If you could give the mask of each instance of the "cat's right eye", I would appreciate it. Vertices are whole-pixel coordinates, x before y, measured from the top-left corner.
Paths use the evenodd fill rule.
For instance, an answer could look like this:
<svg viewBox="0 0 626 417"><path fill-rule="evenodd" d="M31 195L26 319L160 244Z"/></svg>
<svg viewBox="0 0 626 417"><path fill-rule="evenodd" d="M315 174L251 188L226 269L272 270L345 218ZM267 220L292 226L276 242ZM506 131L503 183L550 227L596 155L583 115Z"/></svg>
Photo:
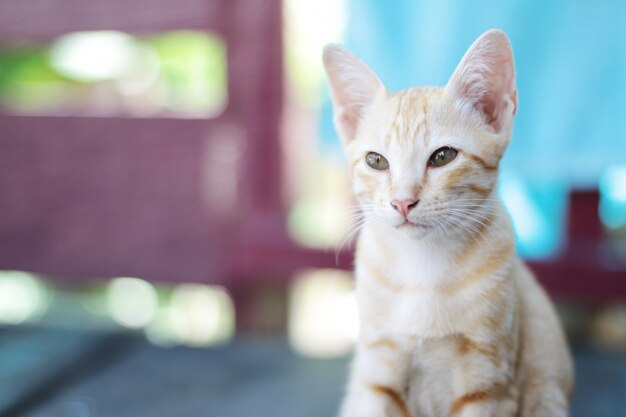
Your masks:
<svg viewBox="0 0 626 417"><path fill-rule="evenodd" d="M456 158L458 152L456 149L449 147L442 147L434 152L431 156L429 160L429 164L434 167L440 167L446 165L451 162Z"/></svg>
<svg viewBox="0 0 626 417"><path fill-rule="evenodd" d="M385 157L377 153L373 152L369 152L366 156L366 163L372 168L378 170L385 170L389 168L389 164Z"/></svg>

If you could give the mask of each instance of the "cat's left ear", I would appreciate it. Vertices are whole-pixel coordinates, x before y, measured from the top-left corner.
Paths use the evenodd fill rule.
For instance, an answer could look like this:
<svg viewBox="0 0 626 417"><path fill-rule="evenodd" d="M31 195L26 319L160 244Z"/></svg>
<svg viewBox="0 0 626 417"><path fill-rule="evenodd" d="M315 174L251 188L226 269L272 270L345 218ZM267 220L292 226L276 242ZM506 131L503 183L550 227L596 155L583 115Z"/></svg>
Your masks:
<svg viewBox="0 0 626 417"><path fill-rule="evenodd" d="M343 142L346 143L355 138L360 123L365 113L385 90L382 83L372 70L348 50L338 45L330 44L325 47L323 53L323 61L329 83L334 106L334 118L336 127Z"/></svg>
<svg viewBox="0 0 626 417"><path fill-rule="evenodd" d="M517 109L517 91L515 83L515 73L514 62L511 45L506 35L500 30L492 29L479 37L470 47L464 56L447 85L446 89L461 107L469 107L480 114L486 124L496 132L500 132L503 128L511 128L512 119Z"/></svg>

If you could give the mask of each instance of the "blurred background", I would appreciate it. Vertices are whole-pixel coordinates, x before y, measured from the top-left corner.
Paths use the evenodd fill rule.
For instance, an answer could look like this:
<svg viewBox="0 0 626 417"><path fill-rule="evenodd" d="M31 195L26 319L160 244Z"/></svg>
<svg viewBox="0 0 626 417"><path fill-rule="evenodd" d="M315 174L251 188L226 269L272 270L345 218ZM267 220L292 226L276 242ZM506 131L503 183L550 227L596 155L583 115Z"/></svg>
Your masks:
<svg viewBox="0 0 626 417"><path fill-rule="evenodd" d="M345 44L375 70L391 91L418 85L444 85L468 46L483 32L496 26L509 34L515 53L520 104L513 139L502 165L499 190L515 226L518 249L556 301L575 351L578 381L572 416L626 416L626 26L626 3L619 1L427 1L325 0L91 0L0 1L0 416L135 416L139 415L290 416L334 415L348 370L347 360L358 331L351 273L350 188L343 156L332 125L331 106L320 60L322 47L330 41Z"/></svg>

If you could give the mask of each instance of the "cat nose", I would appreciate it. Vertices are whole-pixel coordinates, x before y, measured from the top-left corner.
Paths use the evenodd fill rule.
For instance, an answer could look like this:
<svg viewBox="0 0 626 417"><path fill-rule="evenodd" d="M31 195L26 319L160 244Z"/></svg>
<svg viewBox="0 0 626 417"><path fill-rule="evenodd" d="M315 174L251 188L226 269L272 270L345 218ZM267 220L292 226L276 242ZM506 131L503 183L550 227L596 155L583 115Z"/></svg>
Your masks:
<svg viewBox="0 0 626 417"><path fill-rule="evenodd" d="M390 203L394 209L402 214L406 218L408 215L409 211L413 208L418 204L419 200L407 199L402 200L394 199Z"/></svg>

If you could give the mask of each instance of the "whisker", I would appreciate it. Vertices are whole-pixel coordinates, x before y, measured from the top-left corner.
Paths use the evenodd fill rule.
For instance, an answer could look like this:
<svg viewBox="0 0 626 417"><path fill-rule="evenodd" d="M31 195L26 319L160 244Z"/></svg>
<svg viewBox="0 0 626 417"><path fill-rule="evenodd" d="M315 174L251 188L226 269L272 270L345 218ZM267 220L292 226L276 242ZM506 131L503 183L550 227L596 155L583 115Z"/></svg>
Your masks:
<svg viewBox="0 0 626 417"><path fill-rule="evenodd" d="M355 225L352 229L342 240L335 250L335 259L338 264L338 258L339 254L344 247L345 246L349 246L360 230L362 230L365 226L369 225L374 224L382 220L380 217L374 217L368 218L363 219Z"/></svg>
<svg viewBox="0 0 626 417"><path fill-rule="evenodd" d="M493 236L496 232L492 225L487 221L493 213L493 212L470 211L466 210L460 210L450 209L451 217L456 219L457 222L460 222L462 218L479 225L490 234ZM472 226L473 230L476 228Z"/></svg>

